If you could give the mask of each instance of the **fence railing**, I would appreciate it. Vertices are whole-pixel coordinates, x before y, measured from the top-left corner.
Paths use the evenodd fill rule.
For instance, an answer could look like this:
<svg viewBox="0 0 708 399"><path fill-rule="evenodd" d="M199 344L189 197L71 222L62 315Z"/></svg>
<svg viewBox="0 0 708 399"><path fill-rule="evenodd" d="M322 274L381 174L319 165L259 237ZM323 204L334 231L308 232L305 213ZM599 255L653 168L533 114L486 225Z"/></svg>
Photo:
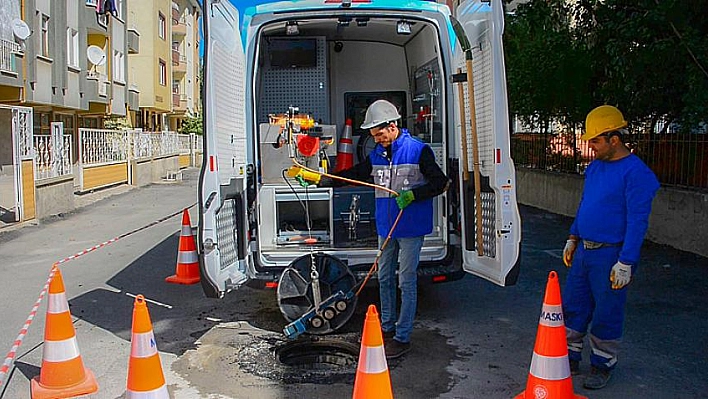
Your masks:
<svg viewBox="0 0 708 399"><path fill-rule="evenodd" d="M167 156L177 154L181 151L179 134L172 132L154 132L130 131L131 157L136 159Z"/></svg>
<svg viewBox="0 0 708 399"><path fill-rule="evenodd" d="M102 129L82 129L79 129L79 160L83 165L101 164L126 161L128 153L128 132Z"/></svg>
<svg viewBox="0 0 708 399"><path fill-rule="evenodd" d="M35 180L39 180L70 175L73 173L71 159L72 161L72 139L71 135L64 135L60 138L49 135L34 135L33 138L35 154Z"/></svg>
<svg viewBox="0 0 708 399"><path fill-rule="evenodd" d="M15 58L14 53L20 53L21 49L20 45L12 41L9 41L5 39L0 39L0 70L10 72L17 72L16 67Z"/></svg>
<svg viewBox="0 0 708 399"><path fill-rule="evenodd" d="M636 134L625 139L631 150L645 162L654 172L663 185L702 190L708 189L708 134ZM511 154L516 166L534 169L582 174L594 157L586 141L580 140L580 134L568 133L556 134L516 133L511 135Z"/></svg>

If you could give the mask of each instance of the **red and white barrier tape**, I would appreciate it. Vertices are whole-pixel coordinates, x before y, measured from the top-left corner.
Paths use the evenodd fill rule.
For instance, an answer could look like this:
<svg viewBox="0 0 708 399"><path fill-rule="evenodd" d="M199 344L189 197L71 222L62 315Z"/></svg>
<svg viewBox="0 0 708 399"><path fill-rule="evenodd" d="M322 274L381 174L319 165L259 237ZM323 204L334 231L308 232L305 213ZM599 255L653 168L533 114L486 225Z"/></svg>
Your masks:
<svg viewBox="0 0 708 399"><path fill-rule="evenodd" d="M0 368L0 387L3 387L4 379L8 373L16 356L17 352L23 341L42 301L49 287L49 285L55 273L54 268L59 265L75 259L113 243L121 239L146 229L170 219L185 212L181 210L144 226L123 234L117 237L65 258L53 264L48 278L41 292L13 345ZM196 203L187 207L187 209L193 207Z"/></svg>

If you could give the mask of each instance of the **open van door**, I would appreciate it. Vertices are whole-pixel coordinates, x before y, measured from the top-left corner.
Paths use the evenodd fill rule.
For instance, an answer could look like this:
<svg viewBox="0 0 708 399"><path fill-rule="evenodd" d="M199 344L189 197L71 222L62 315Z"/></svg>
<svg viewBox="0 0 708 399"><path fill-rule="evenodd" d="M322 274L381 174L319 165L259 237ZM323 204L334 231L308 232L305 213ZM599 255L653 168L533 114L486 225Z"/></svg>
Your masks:
<svg viewBox="0 0 708 399"><path fill-rule="evenodd" d="M225 292L238 287L246 281L247 250L246 167L246 67L244 47L239 32L239 12L229 1L205 0L203 6L204 34L205 38L203 110L204 126L204 158L200 175L199 194L199 210L200 214L198 236L201 282L207 297L221 297Z"/></svg>
<svg viewBox="0 0 708 399"><path fill-rule="evenodd" d="M468 272L503 286L515 284L519 271L519 247L521 235L521 224L516 198L515 170L510 154L510 145L506 83L502 38L504 26L502 0L483 1L466 0L457 8L457 20L453 19L453 26L458 39L455 59L462 70L467 72L467 82L464 86L464 99L459 99L465 106L463 130L461 137L467 152L460 157L460 171L468 171L466 180L464 172L460 174L462 221L462 246L463 268Z"/></svg>

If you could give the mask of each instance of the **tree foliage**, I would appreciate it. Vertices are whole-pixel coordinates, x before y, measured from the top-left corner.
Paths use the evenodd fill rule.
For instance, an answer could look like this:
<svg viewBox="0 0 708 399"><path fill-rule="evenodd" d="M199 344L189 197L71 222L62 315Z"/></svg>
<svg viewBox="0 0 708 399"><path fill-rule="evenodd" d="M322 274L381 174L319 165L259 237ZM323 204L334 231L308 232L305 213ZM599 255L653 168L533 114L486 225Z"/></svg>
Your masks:
<svg viewBox="0 0 708 399"><path fill-rule="evenodd" d="M660 120L674 122L685 130L689 130L708 120L708 26L704 21L708 19L708 7L700 0L574 0L533 0L519 6L514 14L507 17L505 43L510 110L527 122L542 123L549 118L567 123L580 123L591 108L603 104L617 105L631 122L653 127Z"/></svg>
<svg viewBox="0 0 708 399"><path fill-rule="evenodd" d="M192 134L192 133L200 135L203 134L203 128L202 117L199 113L195 116L191 116L184 119L178 133L187 134Z"/></svg>

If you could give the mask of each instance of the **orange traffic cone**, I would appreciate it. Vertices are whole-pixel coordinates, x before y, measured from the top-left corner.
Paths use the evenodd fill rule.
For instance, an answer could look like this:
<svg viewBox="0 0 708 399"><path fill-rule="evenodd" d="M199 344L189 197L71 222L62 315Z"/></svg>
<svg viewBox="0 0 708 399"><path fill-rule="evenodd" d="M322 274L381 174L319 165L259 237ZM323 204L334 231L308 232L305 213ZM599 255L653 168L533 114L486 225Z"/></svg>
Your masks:
<svg viewBox="0 0 708 399"><path fill-rule="evenodd" d="M338 154L337 153L335 172L337 172L351 168L353 165L353 152L352 129L352 120L349 118L346 119L345 127L339 141Z"/></svg>
<svg viewBox="0 0 708 399"><path fill-rule="evenodd" d="M49 285L48 304L46 316L42 366L39 377L33 378L31 382L31 399L67 398L94 393L98 391L98 385L92 372L84 366L79 350L69 308L62 277L59 268L54 265L53 270L54 275Z"/></svg>
<svg viewBox="0 0 708 399"><path fill-rule="evenodd" d="M164 398L169 399L169 394L165 384L165 380L153 332L152 325L146 303L143 295L137 295L134 302L131 342L131 351L128 369L126 399L160 399Z"/></svg>
<svg viewBox="0 0 708 399"><path fill-rule="evenodd" d="M380 323L377 311L375 305L370 305L367 312L362 335L361 346L357 370L354 386L353 399L373 398L380 399L384 399L393 398L391 381L386 360Z"/></svg>
<svg viewBox="0 0 708 399"><path fill-rule="evenodd" d="M568 357L568 353L565 327L564 323L558 277L556 271L551 271L548 278L545 296L540 317L537 335L527 383L526 390L515 397L515 399L588 399L583 396L574 394Z"/></svg>
<svg viewBox="0 0 708 399"><path fill-rule="evenodd" d="M178 254L176 269L176 274L166 278L165 281L170 283L185 284L185 285L194 284L200 281L199 268L199 261L194 238L192 232L191 223L188 210L184 209L182 221L182 225L179 243Z"/></svg>

